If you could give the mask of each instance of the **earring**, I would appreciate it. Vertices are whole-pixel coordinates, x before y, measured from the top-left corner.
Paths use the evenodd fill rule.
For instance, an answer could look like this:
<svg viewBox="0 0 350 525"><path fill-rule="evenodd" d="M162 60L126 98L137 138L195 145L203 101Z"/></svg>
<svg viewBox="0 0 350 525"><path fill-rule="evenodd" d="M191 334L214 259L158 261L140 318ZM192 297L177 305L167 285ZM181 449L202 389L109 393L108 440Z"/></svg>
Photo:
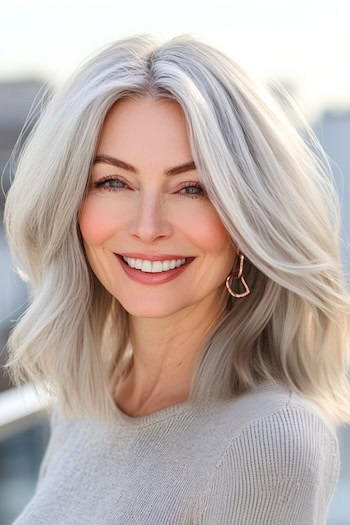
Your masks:
<svg viewBox="0 0 350 525"><path fill-rule="evenodd" d="M239 248L237 251L238 256L240 260L239 264L239 268L238 272L236 271L233 272L227 277L226 282L226 286L229 292L232 296L237 298L241 298L246 296L251 292L244 279L243 274L244 255L243 254L239 254ZM232 276L234 280L235 279L240 279L246 291L240 294L238 294L234 293L230 287L229 282L229 281ZM239 275L235 276L236 272Z"/></svg>

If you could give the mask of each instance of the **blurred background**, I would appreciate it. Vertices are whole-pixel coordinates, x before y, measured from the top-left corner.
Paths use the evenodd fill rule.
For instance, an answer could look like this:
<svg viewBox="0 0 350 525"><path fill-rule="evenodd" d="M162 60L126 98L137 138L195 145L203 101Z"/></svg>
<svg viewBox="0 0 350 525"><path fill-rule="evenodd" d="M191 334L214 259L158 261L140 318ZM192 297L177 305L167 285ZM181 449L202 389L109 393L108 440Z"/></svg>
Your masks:
<svg viewBox="0 0 350 525"><path fill-rule="evenodd" d="M150 33L163 40L181 33L190 33L205 40L230 55L250 73L270 86L276 81L282 84L295 99L330 158L336 184L342 203L342 255L348 283L350 264L349 234L350 230L350 35L349 28L350 3L346 0L296 0L292 2L248 0L244 2L216 0L163 2L154 0L129 2L98 0L20 1L2 2L0 41L0 171L3 176L0 194L0 213L2 218L5 196L10 184L10 156L30 110L40 100L44 88L54 90L92 53L113 40L139 33ZM49 436L49 425L45 415L44 404L34 397L30 387L16 391L0 367L0 525L10 525L33 495L39 467ZM6 342L9 332L28 303L28 288L12 270L1 219L0 230L0 365L6 361ZM350 431L347 426L338 430L341 449L341 472L327 520L328 525L350 524Z"/></svg>

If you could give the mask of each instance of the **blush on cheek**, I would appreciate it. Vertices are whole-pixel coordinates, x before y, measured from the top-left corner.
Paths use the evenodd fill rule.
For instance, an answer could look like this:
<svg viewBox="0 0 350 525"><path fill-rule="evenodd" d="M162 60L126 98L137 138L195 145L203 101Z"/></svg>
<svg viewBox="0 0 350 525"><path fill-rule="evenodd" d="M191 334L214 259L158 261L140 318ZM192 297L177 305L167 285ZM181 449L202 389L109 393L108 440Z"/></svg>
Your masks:
<svg viewBox="0 0 350 525"><path fill-rule="evenodd" d="M82 236L86 242L92 245L99 245L106 241L112 236L115 229L115 216L113 221L108 207L96 206L91 203L86 203L79 214L79 224Z"/></svg>
<svg viewBox="0 0 350 525"><path fill-rule="evenodd" d="M215 210L209 209L199 215L192 217L188 224L191 224L191 236L193 240L193 243L200 247L204 252L211 253L220 251L227 247L229 240L229 235L221 221L219 216Z"/></svg>

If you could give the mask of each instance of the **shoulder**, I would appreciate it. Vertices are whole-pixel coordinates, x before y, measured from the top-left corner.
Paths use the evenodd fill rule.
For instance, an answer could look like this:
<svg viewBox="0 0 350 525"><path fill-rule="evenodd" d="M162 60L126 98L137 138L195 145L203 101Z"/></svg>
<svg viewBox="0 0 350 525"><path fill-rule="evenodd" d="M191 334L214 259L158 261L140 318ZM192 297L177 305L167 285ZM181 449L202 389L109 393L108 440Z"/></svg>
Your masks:
<svg viewBox="0 0 350 525"><path fill-rule="evenodd" d="M339 469L339 444L336 429L319 407L306 398L283 386L268 385L251 392L240 400L236 406L236 412L232 404L232 410L240 418L239 425L232 434L226 453L238 453L237 459L245 457L246 462L250 462L258 466L262 469L270 469L270 473L279 476L289 476L296 473L298 469L308 469L315 472L320 468L319 460L325 460L325 465L331 458L335 469Z"/></svg>
<svg viewBox="0 0 350 525"><path fill-rule="evenodd" d="M339 444L335 429L318 408L310 402L292 394L287 401L270 412L259 416L245 423L237 434L232 439L226 453L236 458L240 465L244 459L245 464L255 468L255 472L259 475L257 481L273 484L282 478L289 479L296 479L302 475L309 475L310 479L317 477L322 472L326 475L329 465L336 478L340 467Z"/></svg>
<svg viewBox="0 0 350 525"><path fill-rule="evenodd" d="M208 484L203 493L202 503L205 510L202 514L205 523L233 522L236 518L241 524L290 523L310 524L323 523L339 476L340 461L338 439L334 428L317 406L286 388L270 386L257 391L251 392L231 406L230 420L239 418L225 450L208 479Z"/></svg>
<svg viewBox="0 0 350 525"><path fill-rule="evenodd" d="M262 385L238 398L223 405L222 414L225 419L232 422L232 438L244 433L249 432L253 429L264 428L278 431L288 435L292 435L301 431L311 438L315 432L318 433L322 427L323 431L337 440L336 428L318 406L305 396L297 393L287 386L279 384L263 383Z"/></svg>
<svg viewBox="0 0 350 525"><path fill-rule="evenodd" d="M70 444L77 439L78 430L77 421L73 420L66 420L59 411L56 405L53 403L49 409L48 417L50 428L49 437L43 457L40 464L35 491L36 492L41 484L46 475L47 470L53 458L61 453L63 448L65 447L69 448Z"/></svg>

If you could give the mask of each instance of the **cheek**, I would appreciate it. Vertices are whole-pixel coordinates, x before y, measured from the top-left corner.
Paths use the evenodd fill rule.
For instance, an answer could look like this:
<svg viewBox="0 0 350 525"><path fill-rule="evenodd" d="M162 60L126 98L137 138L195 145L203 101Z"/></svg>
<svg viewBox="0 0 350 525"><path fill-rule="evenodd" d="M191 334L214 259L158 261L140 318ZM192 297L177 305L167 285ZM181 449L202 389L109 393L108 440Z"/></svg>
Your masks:
<svg viewBox="0 0 350 525"><path fill-rule="evenodd" d="M200 213L193 215L188 222L187 228L190 233L194 243L200 247L204 252L218 252L228 247L229 240L229 236L216 211L212 208L208 208Z"/></svg>
<svg viewBox="0 0 350 525"><path fill-rule="evenodd" d="M89 198L83 206L79 215L79 225L82 236L86 243L93 245L98 245L102 244L111 237L112 233L115 232L115 224L121 224L122 214L118 217L118 213L115 206L113 208L113 214L110 206L106 202L89 200Z"/></svg>
<svg viewBox="0 0 350 525"><path fill-rule="evenodd" d="M196 206L191 209L188 207L183 210L176 209L176 211L172 210L168 218L170 222L184 232L188 238L203 251L215 253L228 248L229 236L216 211L212 206L200 208ZM127 217L131 215L128 207L120 204L116 206L112 199L111 203L105 199L90 199L88 198L82 208L79 215L79 224L82 236L85 242L92 246L97 246L101 245L110 239L115 233L117 223L120 230L126 227Z"/></svg>

